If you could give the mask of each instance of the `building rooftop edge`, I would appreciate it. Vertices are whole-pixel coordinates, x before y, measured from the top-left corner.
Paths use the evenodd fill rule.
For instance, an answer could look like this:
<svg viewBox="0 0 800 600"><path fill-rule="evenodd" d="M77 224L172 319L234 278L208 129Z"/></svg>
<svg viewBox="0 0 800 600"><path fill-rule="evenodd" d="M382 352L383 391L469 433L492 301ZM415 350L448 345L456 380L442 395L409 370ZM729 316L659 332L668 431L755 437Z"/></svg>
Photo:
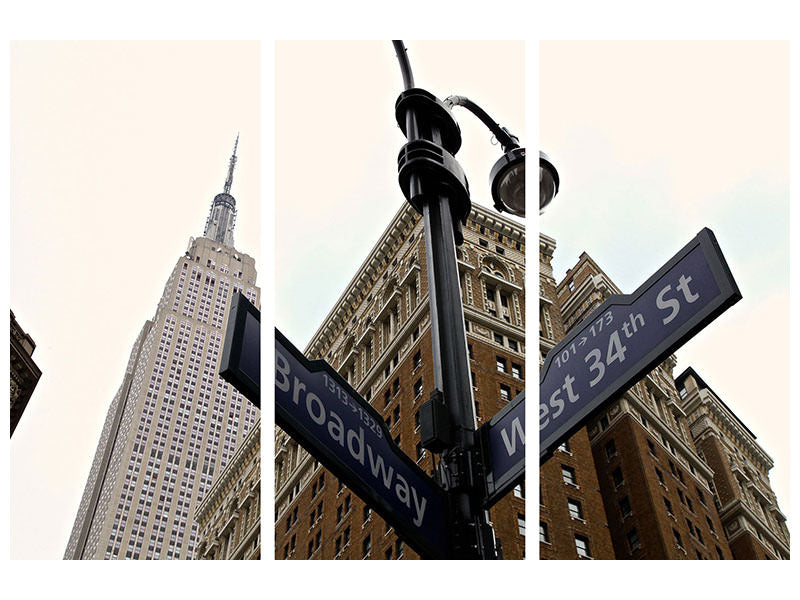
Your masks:
<svg viewBox="0 0 800 600"><path fill-rule="evenodd" d="M676 387L680 390L682 388L687 377L692 376L697 382L699 388L706 389L712 393L714 397L752 437L754 440L758 438L741 420L736 414L721 398L699 375L692 367L687 367L683 372L674 379Z"/></svg>
<svg viewBox="0 0 800 600"><path fill-rule="evenodd" d="M420 217L408 202L404 202L371 249L365 259L356 271L331 309L327 314L304 348L304 354L308 354L319 341L327 325L346 302L348 298L358 286L359 281L369 265L377 256L386 242L394 237L391 233L414 215ZM515 222L491 209L473 203L470 213L470 219L484 221L491 219L517 233L520 239L524 240L525 228L523 224Z"/></svg>

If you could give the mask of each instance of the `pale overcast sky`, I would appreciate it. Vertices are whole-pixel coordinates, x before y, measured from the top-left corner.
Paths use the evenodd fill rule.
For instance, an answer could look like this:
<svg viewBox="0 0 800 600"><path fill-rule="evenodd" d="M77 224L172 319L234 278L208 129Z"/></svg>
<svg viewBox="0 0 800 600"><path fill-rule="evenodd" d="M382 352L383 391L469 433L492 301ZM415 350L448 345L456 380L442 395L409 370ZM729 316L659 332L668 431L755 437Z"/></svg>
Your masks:
<svg viewBox="0 0 800 600"><path fill-rule="evenodd" d="M51 43L13 43L11 51L11 210L10 305L22 327L38 344L33 356L43 374L10 443L11 558L62 558L109 405L120 384L133 342L146 319L152 318L168 276L193 235L201 237L212 198L222 190L237 131L241 133L232 191L239 211L234 238L238 250L255 257L259 275L260 179L260 58L258 42L127 42Z"/></svg>
<svg viewBox="0 0 800 600"><path fill-rule="evenodd" d="M396 124L393 106L404 85L391 41L373 42L277 42L276 47L276 275L275 324L297 347L304 348L405 200L397 182L397 156L406 139ZM433 93L441 100L452 94L467 96L486 110L494 119L520 137L525 147L525 110L524 44L520 42L422 42L405 40L416 85ZM468 178L473 203L492 206L488 172L501 155L500 145L492 145L492 133L467 110L456 106L453 111L462 131L463 145L457 156Z"/></svg>
<svg viewBox="0 0 800 600"><path fill-rule="evenodd" d="M691 365L758 438L758 442L776 463L770 478L784 514L790 515L789 400L789 43L783 42L546 42L540 44L540 146L556 164L561 180L561 191L539 221L542 232L557 240L554 268L559 281L585 250L625 293L632 292L705 226L714 231L744 298L679 350L676 375Z"/></svg>

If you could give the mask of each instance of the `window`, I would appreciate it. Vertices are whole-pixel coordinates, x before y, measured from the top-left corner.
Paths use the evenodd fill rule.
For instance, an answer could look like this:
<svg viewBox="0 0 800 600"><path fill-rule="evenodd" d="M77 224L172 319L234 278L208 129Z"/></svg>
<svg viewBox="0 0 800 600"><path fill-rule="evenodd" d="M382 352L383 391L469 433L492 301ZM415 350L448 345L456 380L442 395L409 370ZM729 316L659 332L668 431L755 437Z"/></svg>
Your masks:
<svg viewBox="0 0 800 600"><path fill-rule="evenodd" d="M630 505L629 498L626 496L620 500L619 505L621 513L623 520L632 514L632 510Z"/></svg>
<svg viewBox="0 0 800 600"><path fill-rule="evenodd" d="M384 400L385 402L384 407L388 406L391 400L391 393L389 389L387 388L384 394Z"/></svg>
<svg viewBox="0 0 800 600"><path fill-rule="evenodd" d="M706 503L705 498L703 493L699 487L696 487L696 489L699 501L706 507Z"/></svg>
<svg viewBox="0 0 800 600"><path fill-rule="evenodd" d="M517 341L510 338L508 340L508 347L512 350L516 352L520 351L519 350L519 346Z"/></svg>
<svg viewBox="0 0 800 600"><path fill-rule="evenodd" d="M617 453L616 450L615 443L613 438L606 443L605 448L607 459L610 460L615 457Z"/></svg>
<svg viewBox="0 0 800 600"><path fill-rule="evenodd" d="M525 521L525 517L523 514L519 513L517 514L518 528L519 534L524 536L526 534Z"/></svg>
<svg viewBox="0 0 800 600"><path fill-rule="evenodd" d="M663 498L665 506L669 515L674 516L674 514L672 506L670 500L665 497Z"/></svg>
<svg viewBox="0 0 800 600"><path fill-rule="evenodd" d="M558 451L559 450L566 453L571 454L570 449L569 442L565 441L558 447Z"/></svg>
<svg viewBox="0 0 800 600"><path fill-rule="evenodd" d="M368 523L371 517L371 508L367 506L365 506L363 510L363 523Z"/></svg>
<svg viewBox="0 0 800 600"><path fill-rule="evenodd" d="M417 351L414 356L413 359L413 365L414 369L418 368L420 366L421 362L421 352Z"/></svg>
<svg viewBox="0 0 800 600"><path fill-rule="evenodd" d="M395 555L398 560L403 554L403 545L402 541L398 539L395 544Z"/></svg>
<svg viewBox="0 0 800 600"><path fill-rule="evenodd" d="M401 411L399 403L394 409L393 412L393 417L395 424L400 420L400 415Z"/></svg>
<svg viewBox="0 0 800 600"><path fill-rule="evenodd" d="M400 383L399 378L397 378L393 381L392 388L392 395L397 395L399 391L400 387Z"/></svg>
<svg viewBox="0 0 800 600"><path fill-rule="evenodd" d="M548 528L546 523L540 520L540 542L550 543L549 538Z"/></svg>
<svg viewBox="0 0 800 600"><path fill-rule="evenodd" d="M469 359L474 359L474 355L473 348L471 344L468 344L468 355Z"/></svg>
<svg viewBox="0 0 800 600"><path fill-rule="evenodd" d="M634 527L627 535L627 539L629 547L631 552L633 552L640 549L640 542L637 530Z"/></svg>
<svg viewBox="0 0 800 600"><path fill-rule="evenodd" d="M362 556L365 560L370 554L371 544L371 536L368 534L362 543Z"/></svg>
<svg viewBox="0 0 800 600"><path fill-rule="evenodd" d="M522 379L522 369L521 365L512 362L511 364L512 376L519 379Z"/></svg>
<svg viewBox="0 0 800 600"><path fill-rule="evenodd" d="M600 429L604 430L608 427L609 423L608 419L606 415L603 415L600 419L599 421Z"/></svg>
<svg viewBox="0 0 800 600"><path fill-rule="evenodd" d="M423 390L422 389L422 380L420 377L414 384L414 397L416 398L420 396L421 396Z"/></svg>
<svg viewBox="0 0 800 600"><path fill-rule="evenodd" d="M498 356L496 358L496 365L497 371L504 373L507 373L506 359L502 357Z"/></svg>
<svg viewBox="0 0 800 600"><path fill-rule="evenodd" d="M724 559L724 557L722 551L720 547L715 545L715 548L720 561Z"/></svg>
<svg viewBox="0 0 800 600"><path fill-rule="evenodd" d="M713 522L707 515L706 517L707 523L711 532L715 534L716 533L715 530L713 523Z"/></svg>
<svg viewBox="0 0 800 600"><path fill-rule="evenodd" d="M391 546L387 548L385 552L385 559L387 560L391 560L392 558L392 548Z"/></svg>
<svg viewBox="0 0 800 600"><path fill-rule="evenodd" d="M660 484L663 485L664 485L664 480L662 472L658 469L656 467L655 471Z"/></svg>
<svg viewBox="0 0 800 600"><path fill-rule="evenodd" d="M574 468L564 465L561 466L563 481L566 483L572 485L577 485L576 477Z"/></svg>
<svg viewBox="0 0 800 600"><path fill-rule="evenodd" d="M679 548L683 549L683 545L681 536L680 534L677 530L673 528L674 539L676 543Z"/></svg>
<svg viewBox="0 0 800 600"><path fill-rule="evenodd" d="M574 519L583 520L583 516L581 503L579 501L568 498L568 506L570 517Z"/></svg>
<svg viewBox="0 0 800 600"><path fill-rule="evenodd" d="M620 467L616 467L612 472L612 479L614 483L615 487L618 487L624 483L623 475Z"/></svg>
<svg viewBox="0 0 800 600"><path fill-rule="evenodd" d="M501 401L505 402L509 402L511 398L510 397L511 392L510 387L500 383L500 397Z"/></svg>
<svg viewBox="0 0 800 600"><path fill-rule="evenodd" d="M652 441L651 440L647 440L647 442L650 454L654 456L654 457L658 456L656 454L655 447Z"/></svg>
<svg viewBox="0 0 800 600"><path fill-rule="evenodd" d="M503 336L495 332L493 334L493 338L496 344L503 345Z"/></svg>
<svg viewBox="0 0 800 600"><path fill-rule="evenodd" d="M587 558L591 558L591 555L589 547L589 539L581 535L575 534L575 540L576 550L579 557Z"/></svg>

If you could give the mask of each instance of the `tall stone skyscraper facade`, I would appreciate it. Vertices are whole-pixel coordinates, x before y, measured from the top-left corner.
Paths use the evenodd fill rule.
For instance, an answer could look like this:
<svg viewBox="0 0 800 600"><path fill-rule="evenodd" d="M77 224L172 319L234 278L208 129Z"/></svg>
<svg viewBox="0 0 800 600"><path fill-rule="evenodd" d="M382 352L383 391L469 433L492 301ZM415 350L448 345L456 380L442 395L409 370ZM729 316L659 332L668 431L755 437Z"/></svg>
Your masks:
<svg viewBox="0 0 800 600"><path fill-rule="evenodd" d="M229 307L234 294L240 291L255 305L261 304L254 259L233 248L233 230L236 214L235 198L230 194L236 158L235 145L223 192L214 197L203 237L190 239L187 252L176 261L153 318L145 323L133 347L121 385L110 406L65 554L65 559L195 559L199 534L193 515L216 476L233 456L237 446L258 421L258 410L218 375Z"/></svg>

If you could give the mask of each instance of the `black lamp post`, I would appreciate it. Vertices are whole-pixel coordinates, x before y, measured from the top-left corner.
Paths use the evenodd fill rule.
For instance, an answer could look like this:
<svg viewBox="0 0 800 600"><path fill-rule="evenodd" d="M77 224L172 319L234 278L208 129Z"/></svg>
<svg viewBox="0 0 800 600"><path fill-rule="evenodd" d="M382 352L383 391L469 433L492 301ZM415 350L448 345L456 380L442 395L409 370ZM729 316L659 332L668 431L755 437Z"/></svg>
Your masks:
<svg viewBox="0 0 800 600"><path fill-rule="evenodd" d="M491 171L492 191L497 209L524 216L524 151L516 137L496 123L472 101L461 96L451 96L442 103L432 94L415 86L405 47L401 41L393 41L406 87L395 105L397 122L407 139L398 157L399 182L406 199L424 218L433 355L434 391L420 410L422 446L441 454L438 476L451 501L452 545L455 558L497 559L496 543L487 510L483 509L484 485L482 459L476 437L476 422L469 367L464 319L455 247L463 242L462 226L466 224L471 207L468 182L455 156L461 145L460 129L449 108L458 104L471 111L490 128L503 148L504 154Z"/></svg>

